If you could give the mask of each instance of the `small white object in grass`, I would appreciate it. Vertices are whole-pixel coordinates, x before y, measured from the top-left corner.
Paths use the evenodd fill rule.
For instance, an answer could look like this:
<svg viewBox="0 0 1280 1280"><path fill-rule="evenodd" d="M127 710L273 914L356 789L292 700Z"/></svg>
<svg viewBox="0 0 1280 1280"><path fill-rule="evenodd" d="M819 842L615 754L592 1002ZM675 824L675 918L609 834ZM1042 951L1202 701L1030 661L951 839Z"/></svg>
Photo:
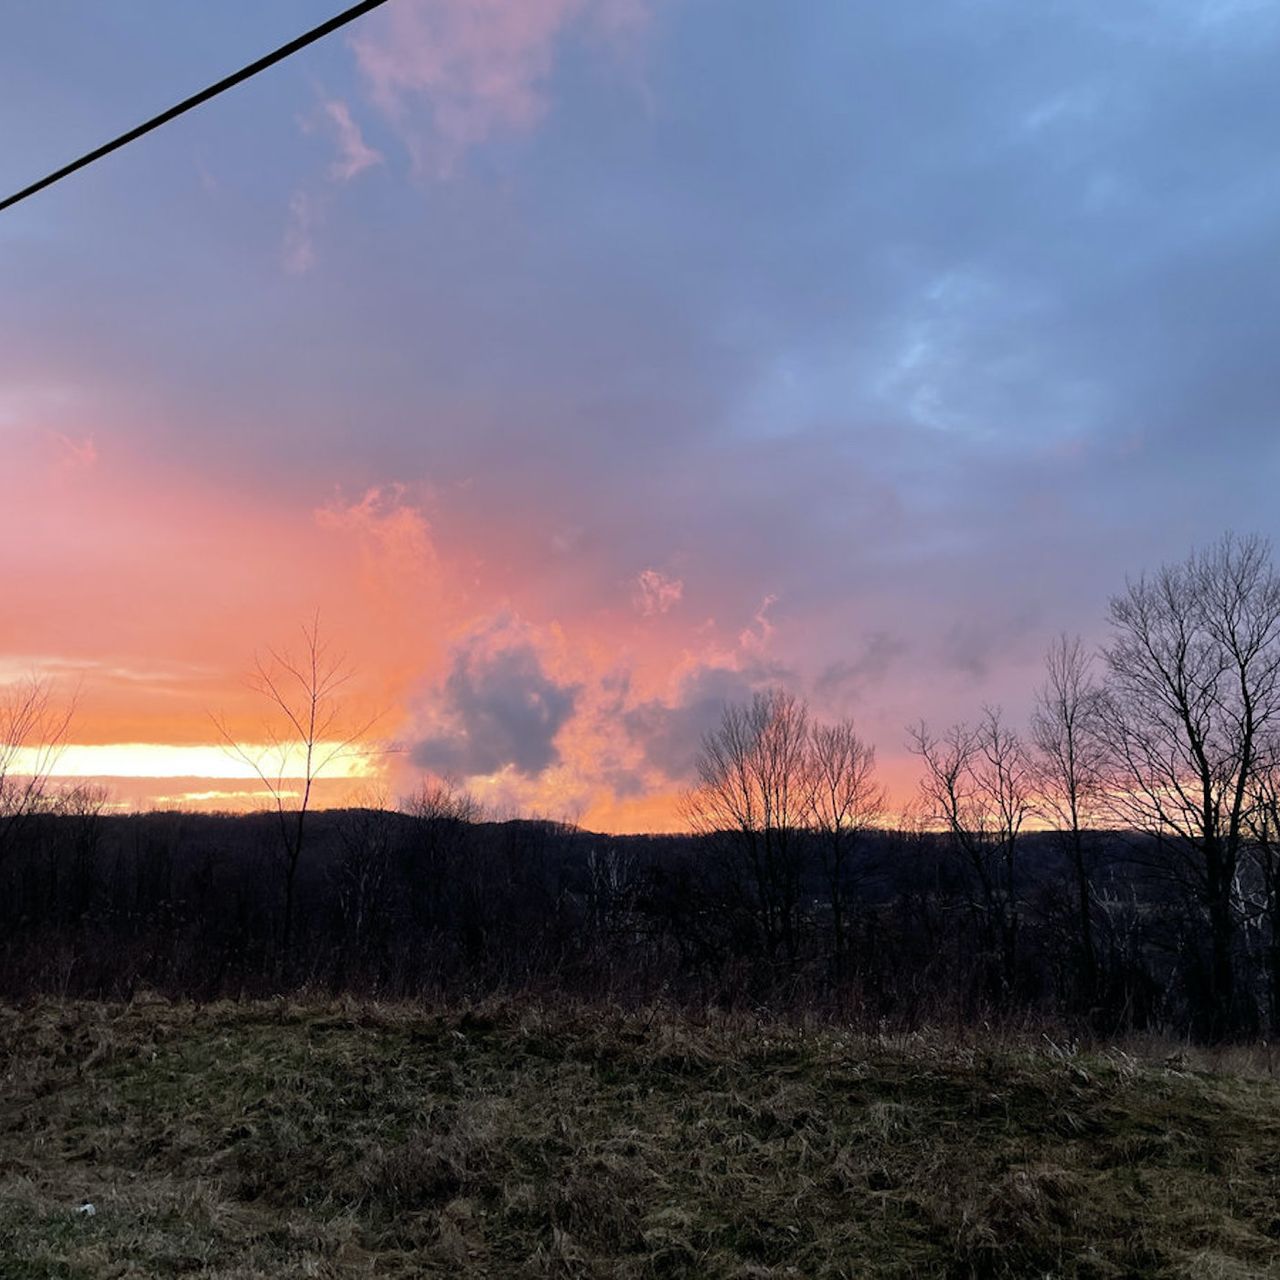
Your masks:
<svg viewBox="0 0 1280 1280"><path fill-rule="evenodd" d="M96 1208L94 1204L90 1202L83 1202L75 1211L76 1213L87 1216L92 1216L96 1214Z"/></svg>

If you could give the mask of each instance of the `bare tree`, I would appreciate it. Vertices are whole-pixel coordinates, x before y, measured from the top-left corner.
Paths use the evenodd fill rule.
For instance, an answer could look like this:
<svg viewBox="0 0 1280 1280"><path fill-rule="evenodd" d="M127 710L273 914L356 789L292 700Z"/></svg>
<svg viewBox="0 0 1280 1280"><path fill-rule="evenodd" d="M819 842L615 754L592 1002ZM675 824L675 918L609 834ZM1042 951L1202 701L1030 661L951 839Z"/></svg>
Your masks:
<svg viewBox="0 0 1280 1280"><path fill-rule="evenodd" d="M415 791L401 799L399 808L412 819L413 835L407 851L409 860L404 868L413 920L420 930L431 932L440 928L444 921L446 896L452 891L456 897L458 864L467 845L471 825L484 819L484 809L478 799L453 778L446 777L430 779L423 777Z"/></svg>
<svg viewBox="0 0 1280 1280"><path fill-rule="evenodd" d="M32 675L0 688L0 861L4 860L26 823L48 804L50 778L64 749L75 710L74 697L62 704L56 700L51 681Z"/></svg>
<svg viewBox="0 0 1280 1280"><path fill-rule="evenodd" d="M1093 872L1087 843L1089 827L1098 825L1105 778L1105 751L1098 724L1102 689L1093 677L1092 662L1079 637L1060 635L1046 653L1046 678L1039 690L1031 724L1035 751L1037 806L1060 837L1072 872L1082 995L1090 1005L1098 995L1099 969L1094 925Z"/></svg>
<svg viewBox="0 0 1280 1280"><path fill-rule="evenodd" d="M355 673L342 655L334 654L321 633L318 613L301 628L303 642L297 651L268 649L265 657L257 654L250 684L269 704L273 718L264 728L262 744L249 745L233 736L222 716L213 719L229 753L250 767L264 785L278 820L279 849L284 871L285 895L280 952L287 964L293 941L297 871L303 855L307 821L317 780L339 761L361 753L360 745L380 718L354 719L343 693Z"/></svg>
<svg viewBox="0 0 1280 1280"><path fill-rule="evenodd" d="M342 852L330 871L344 938L344 963L348 973L364 961L371 935L379 925L385 928L395 835L395 814L390 811L385 793L381 789L364 792L356 806L343 811L336 825Z"/></svg>
<svg viewBox="0 0 1280 1280"><path fill-rule="evenodd" d="M68 869L71 885L68 895L71 917L78 921L86 914L93 897L98 873L97 861L103 830L103 819L109 800L109 792L105 786L90 782L81 782L61 790L50 807L59 815L71 863Z"/></svg>
<svg viewBox="0 0 1280 1280"><path fill-rule="evenodd" d="M875 749L858 735L851 720L844 720L832 725L814 724L810 727L805 763L808 776L804 792L808 807L807 819L818 838L832 918L834 967L836 980L843 978L847 954L848 882L859 837L879 820L887 804L884 788L875 780Z"/></svg>
<svg viewBox="0 0 1280 1280"><path fill-rule="evenodd" d="M1021 906L1018 855L1019 838L1031 809L1033 796L1031 765L1018 735L1004 724L999 710L988 708L976 729L959 723L938 739L922 724L911 732L913 749L926 767L920 785L928 817L949 832L953 848L971 872L970 908L977 920L980 941L989 963L994 962L994 989L1003 999L1012 996L1016 984Z"/></svg>
<svg viewBox="0 0 1280 1280"><path fill-rule="evenodd" d="M1250 838L1247 851L1251 864L1251 874L1245 882L1242 894L1246 922L1260 936L1266 985L1269 1029L1272 1035L1280 1033L1280 764L1276 764L1276 751L1268 751L1272 763L1260 771L1252 787L1247 823Z"/></svg>
<svg viewBox="0 0 1280 1280"><path fill-rule="evenodd" d="M635 896L639 863L634 855L610 846L601 847L593 845L586 856L587 883L586 902L588 919L595 937L610 939L631 921L633 900Z"/></svg>
<svg viewBox="0 0 1280 1280"><path fill-rule="evenodd" d="M1238 916L1237 885L1252 789L1268 762L1269 741L1280 726L1280 587L1265 539L1227 535L1207 550L1132 582L1110 604L1113 638L1104 651L1110 679L1102 717L1113 775L1107 792L1114 821L1154 837L1170 856L1170 868L1204 913L1210 940L1210 988L1205 1030L1218 1037L1242 1030L1251 1015L1237 983L1235 951Z"/></svg>
<svg viewBox="0 0 1280 1280"><path fill-rule="evenodd" d="M732 887L742 892L767 956L774 959L781 949L792 961L798 955L801 881L795 834L806 822L810 811L807 768L808 716L806 704L778 688L755 695L750 705L727 705L718 728L703 737L697 768L697 783L684 799L684 813L694 831L718 838L726 854Z"/></svg>
<svg viewBox="0 0 1280 1280"><path fill-rule="evenodd" d="M480 801L454 778L448 776L434 779L423 778L415 790L401 799L399 805L401 811L421 822L433 824L466 824L482 821L485 811Z"/></svg>

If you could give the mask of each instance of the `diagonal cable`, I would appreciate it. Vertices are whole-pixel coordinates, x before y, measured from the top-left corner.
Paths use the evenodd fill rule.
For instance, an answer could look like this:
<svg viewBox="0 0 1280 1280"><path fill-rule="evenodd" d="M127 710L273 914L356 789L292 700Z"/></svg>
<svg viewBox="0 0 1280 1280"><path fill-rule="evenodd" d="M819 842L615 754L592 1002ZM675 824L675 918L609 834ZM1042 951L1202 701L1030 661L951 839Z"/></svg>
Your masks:
<svg viewBox="0 0 1280 1280"><path fill-rule="evenodd" d="M31 196L252 77L382 5L388 0L362 0L348 9L230 75L19 191L0 201L0 212Z"/></svg>

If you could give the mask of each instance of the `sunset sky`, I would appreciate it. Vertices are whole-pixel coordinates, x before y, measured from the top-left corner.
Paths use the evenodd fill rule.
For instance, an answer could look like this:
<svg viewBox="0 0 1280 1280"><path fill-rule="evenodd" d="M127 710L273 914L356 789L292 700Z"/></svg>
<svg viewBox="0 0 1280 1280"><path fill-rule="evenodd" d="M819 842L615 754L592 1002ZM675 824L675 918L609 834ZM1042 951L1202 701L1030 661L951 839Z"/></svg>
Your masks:
<svg viewBox="0 0 1280 1280"><path fill-rule="evenodd" d="M397 747L325 794L403 793L422 772L456 775L499 809L569 817L606 831L671 827L697 744L725 702L776 682L808 698L820 716L855 716L902 803L915 775L904 728L924 716L939 727L995 703L1024 719L1049 641L1064 627L1100 641L1107 596L1135 573L1231 529L1276 534L1280 393L1280 5L1246 0L944 0L934 3L744 0L395 0L373 15L0 217L0 682L43 673L78 702L64 773L107 777L117 803L244 807L258 791L217 745L213 715L255 742L269 717L244 680L258 650L294 645L312 615L358 673L347 689L355 719L380 711L379 737ZM336 13L342 0L45 1L9 7L0 48L0 197Z"/></svg>

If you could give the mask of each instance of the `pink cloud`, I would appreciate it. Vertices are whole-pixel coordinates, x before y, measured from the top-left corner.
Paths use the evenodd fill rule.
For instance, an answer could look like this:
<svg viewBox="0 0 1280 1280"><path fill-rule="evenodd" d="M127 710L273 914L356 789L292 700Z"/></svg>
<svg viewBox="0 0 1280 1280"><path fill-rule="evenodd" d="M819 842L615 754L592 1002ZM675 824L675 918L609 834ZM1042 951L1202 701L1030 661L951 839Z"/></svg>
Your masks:
<svg viewBox="0 0 1280 1280"><path fill-rule="evenodd" d="M419 587L433 575L437 563L428 523L420 509L408 500L404 486L394 484L369 488L358 501L348 502L339 494L328 505L315 509L314 516L319 528L351 536L361 550L368 578L393 590L403 590L408 586Z"/></svg>
<svg viewBox="0 0 1280 1280"><path fill-rule="evenodd" d="M339 154L329 168L329 176L336 181L350 181L362 172L384 162L383 154L366 143L360 128L353 118L346 102L338 99L324 101L323 110L333 126Z"/></svg>
<svg viewBox="0 0 1280 1280"><path fill-rule="evenodd" d="M768 616L769 611L777 601L777 597L772 594L765 596L750 625L739 633L739 644L744 653L759 654L766 650L773 636L775 629L774 624Z"/></svg>
<svg viewBox="0 0 1280 1280"><path fill-rule="evenodd" d="M644 0L429 0L402 0L371 21L352 44L374 101L404 131L417 166L446 177L466 150L501 132L525 132L536 126L548 108L548 81L554 68L558 42L573 25L589 18L597 30L614 39L644 23L649 8ZM416 114L425 107L429 123L424 127Z"/></svg>
<svg viewBox="0 0 1280 1280"><path fill-rule="evenodd" d="M668 576L655 569L646 569L638 575L636 589L633 598L636 607L645 617L666 613L682 598L684 585L682 580Z"/></svg>
<svg viewBox="0 0 1280 1280"><path fill-rule="evenodd" d="M85 469L93 467L98 462L98 453L94 439L89 435L80 440L75 440L63 433L57 431L53 437L58 447L60 463L66 469Z"/></svg>

